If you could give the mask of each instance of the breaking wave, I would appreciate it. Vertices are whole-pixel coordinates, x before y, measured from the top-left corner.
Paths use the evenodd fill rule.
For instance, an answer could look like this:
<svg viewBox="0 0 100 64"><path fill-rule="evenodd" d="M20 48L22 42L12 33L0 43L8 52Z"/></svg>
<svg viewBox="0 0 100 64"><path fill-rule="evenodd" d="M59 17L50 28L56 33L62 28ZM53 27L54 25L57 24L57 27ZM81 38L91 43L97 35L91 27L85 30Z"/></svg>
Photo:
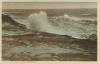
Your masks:
<svg viewBox="0 0 100 64"><path fill-rule="evenodd" d="M31 14L27 17L23 19L23 18L17 16L11 15L11 17L19 23L26 25L28 29L39 31L44 32L52 33L62 35L67 35L71 36L75 38L82 39L87 39L90 35L95 34L96 34L96 24L91 23L95 21L90 21L88 20L82 21L82 19L78 18L72 17L66 14L62 16L57 16L49 17L45 11L40 11L39 13L35 13Z"/></svg>

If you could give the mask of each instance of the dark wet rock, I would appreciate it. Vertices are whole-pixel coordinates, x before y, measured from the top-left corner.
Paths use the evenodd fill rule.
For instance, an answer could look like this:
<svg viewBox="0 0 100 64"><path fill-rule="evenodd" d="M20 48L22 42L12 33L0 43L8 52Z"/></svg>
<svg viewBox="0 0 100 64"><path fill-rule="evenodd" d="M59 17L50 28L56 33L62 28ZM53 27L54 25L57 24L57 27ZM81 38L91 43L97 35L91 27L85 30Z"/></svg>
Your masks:
<svg viewBox="0 0 100 64"><path fill-rule="evenodd" d="M17 28L22 29L26 29L26 26L22 24L18 23L14 20L8 15L4 14L2 14L2 20L3 28L6 29L15 28L16 29Z"/></svg>
<svg viewBox="0 0 100 64"><path fill-rule="evenodd" d="M95 41L97 40L97 35L95 34L94 34L90 35L90 37L88 39Z"/></svg>

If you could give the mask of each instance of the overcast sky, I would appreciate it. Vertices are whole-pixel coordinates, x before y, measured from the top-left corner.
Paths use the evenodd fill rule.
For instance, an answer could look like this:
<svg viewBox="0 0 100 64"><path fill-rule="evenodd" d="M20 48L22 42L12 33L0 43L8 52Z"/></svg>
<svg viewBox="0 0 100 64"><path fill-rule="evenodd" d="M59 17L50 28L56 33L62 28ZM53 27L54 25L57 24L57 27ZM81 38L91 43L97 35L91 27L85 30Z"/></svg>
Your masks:
<svg viewBox="0 0 100 64"><path fill-rule="evenodd" d="M4 2L55 2L53 1L62 2L96 2L98 0L1 0Z"/></svg>

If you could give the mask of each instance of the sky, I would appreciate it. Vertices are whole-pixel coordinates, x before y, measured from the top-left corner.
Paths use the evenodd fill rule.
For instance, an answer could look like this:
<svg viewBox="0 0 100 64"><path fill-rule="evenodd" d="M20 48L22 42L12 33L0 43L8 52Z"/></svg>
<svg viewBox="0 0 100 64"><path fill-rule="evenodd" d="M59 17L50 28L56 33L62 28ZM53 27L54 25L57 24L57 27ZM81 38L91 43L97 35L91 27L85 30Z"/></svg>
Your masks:
<svg viewBox="0 0 100 64"><path fill-rule="evenodd" d="M62 2L96 2L98 0L1 0L4 2L55 2L53 1Z"/></svg>

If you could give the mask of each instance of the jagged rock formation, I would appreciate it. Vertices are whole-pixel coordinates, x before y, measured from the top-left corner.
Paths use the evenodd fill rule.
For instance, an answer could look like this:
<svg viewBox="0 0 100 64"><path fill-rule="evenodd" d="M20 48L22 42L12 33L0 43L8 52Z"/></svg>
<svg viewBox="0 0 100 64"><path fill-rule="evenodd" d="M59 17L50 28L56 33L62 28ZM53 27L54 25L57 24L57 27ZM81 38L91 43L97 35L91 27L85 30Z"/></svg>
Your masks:
<svg viewBox="0 0 100 64"><path fill-rule="evenodd" d="M8 15L4 14L2 14L2 25L3 23L2 28L5 29L11 29L9 28L18 29L25 29L26 28L25 25L23 25L19 23L18 23L14 20Z"/></svg>

